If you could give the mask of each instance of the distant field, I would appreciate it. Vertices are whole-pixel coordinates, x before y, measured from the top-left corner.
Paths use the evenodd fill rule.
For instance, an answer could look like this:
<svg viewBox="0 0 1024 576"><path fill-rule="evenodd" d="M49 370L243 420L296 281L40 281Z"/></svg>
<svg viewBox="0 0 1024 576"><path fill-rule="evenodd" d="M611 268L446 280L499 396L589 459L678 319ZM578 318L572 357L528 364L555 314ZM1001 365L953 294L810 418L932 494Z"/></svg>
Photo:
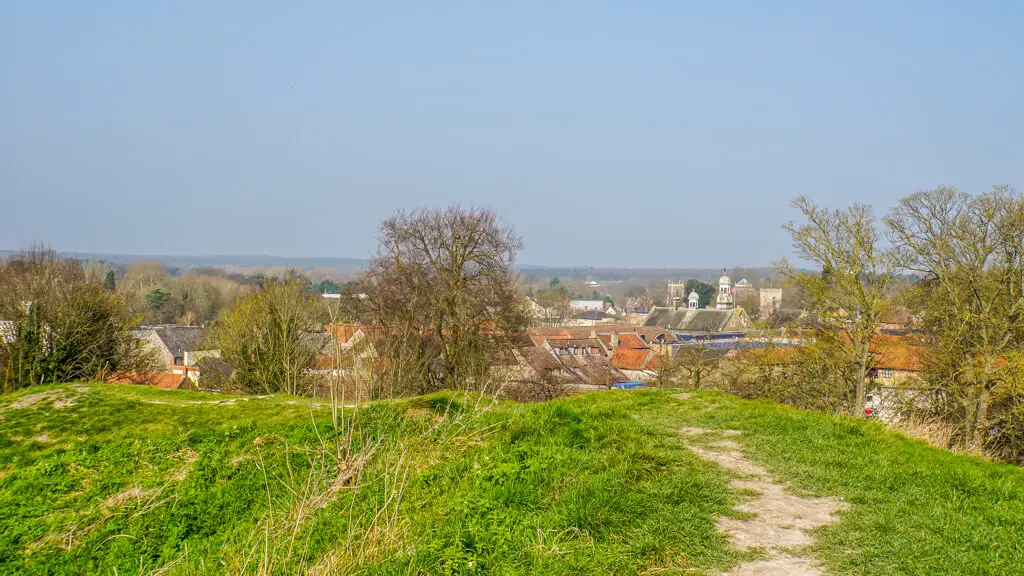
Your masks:
<svg viewBox="0 0 1024 576"><path fill-rule="evenodd" d="M332 270L338 274L349 275L366 269L371 261L367 258L280 256L254 255L145 255L102 253L87 253L63 251L58 255L68 258L93 261L102 261L121 266L127 266L139 261L156 261L171 269L185 270L198 267L213 267L243 273L261 269ZM532 265L520 262L515 268L525 275L535 274L542 278L576 278L581 279L591 277L609 281L620 281L632 279L668 279L697 278L711 281L717 279L721 273L722 268L636 268L583 266L553 267ZM776 272L772 266L749 267L749 269L765 276L773 276ZM0 258L5 258L17 252L12 250L0 250Z"/></svg>
<svg viewBox="0 0 1024 576"><path fill-rule="evenodd" d="M716 517L745 518L735 507L752 496L729 488L730 472L694 454L683 427L734 431L744 454L798 494L831 497L848 505L835 523L815 529L811 546L798 552L818 559L832 574L1024 574L1024 470L939 451L892 433L876 423L820 415L704 392L680 401L667 391L612 391L534 405L495 404L475 396L442 394L347 409L336 433L327 403L282 396L246 399L127 386L80 384L27 390L0 397L0 574L613 574L715 574L764 555L763 551L737 552L715 527Z"/></svg>

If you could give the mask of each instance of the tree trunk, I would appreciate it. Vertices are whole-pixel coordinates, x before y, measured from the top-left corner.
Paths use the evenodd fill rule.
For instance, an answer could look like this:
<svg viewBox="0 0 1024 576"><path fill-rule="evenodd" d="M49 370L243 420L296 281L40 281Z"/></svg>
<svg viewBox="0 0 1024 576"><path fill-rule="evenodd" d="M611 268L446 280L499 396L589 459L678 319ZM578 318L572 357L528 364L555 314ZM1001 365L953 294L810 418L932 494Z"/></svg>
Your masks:
<svg viewBox="0 0 1024 576"><path fill-rule="evenodd" d="M855 404L854 409L858 417L865 417L866 382L870 360L870 336L868 336L868 344L861 341L858 345L858 361L856 373L855 400Z"/></svg>
<svg viewBox="0 0 1024 576"><path fill-rule="evenodd" d="M986 442L988 435L989 421L988 416L990 400L990 392L987 386L982 385L978 393L976 413L976 420L974 426L972 444L973 448L980 453L984 451Z"/></svg>
<svg viewBox="0 0 1024 576"><path fill-rule="evenodd" d="M980 380L976 386L976 395L972 434L971 442L972 448L980 453L984 451L985 446L988 435L989 421L989 408L991 400L991 384L994 379L993 372L995 367L994 354L988 354L982 367Z"/></svg>

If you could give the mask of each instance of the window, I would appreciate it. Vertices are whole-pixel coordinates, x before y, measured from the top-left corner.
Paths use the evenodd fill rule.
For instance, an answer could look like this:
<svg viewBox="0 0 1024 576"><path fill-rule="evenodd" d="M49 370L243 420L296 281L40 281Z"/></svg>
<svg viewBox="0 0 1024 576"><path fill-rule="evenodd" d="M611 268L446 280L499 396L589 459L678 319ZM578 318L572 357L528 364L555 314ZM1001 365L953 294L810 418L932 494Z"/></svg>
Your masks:
<svg viewBox="0 0 1024 576"><path fill-rule="evenodd" d="M181 357L177 356L173 357L173 364L178 365L182 365L183 363L183 358Z"/></svg>
<svg viewBox="0 0 1024 576"><path fill-rule="evenodd" d="M893 377L893 370L891 369L881 369L879 372L881 378L885 378L889 379Z"/></svg>

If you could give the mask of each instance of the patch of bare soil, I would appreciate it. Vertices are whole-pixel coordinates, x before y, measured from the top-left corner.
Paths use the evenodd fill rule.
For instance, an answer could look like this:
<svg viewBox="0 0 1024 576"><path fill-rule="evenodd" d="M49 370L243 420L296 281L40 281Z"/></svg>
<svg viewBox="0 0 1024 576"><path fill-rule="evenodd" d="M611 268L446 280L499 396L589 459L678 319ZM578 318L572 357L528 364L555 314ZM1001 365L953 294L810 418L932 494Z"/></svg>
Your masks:
<svg viewBox="0 0 1024 576"><path fill-rule="evenodd" d="M821 570L808 559L789 556L745 563L729 573L729 576L818 576L822 574Z"/></svg>
<svg viewBox="0 0 1024 576"><path fill-rule="evenodd" d="M74 401L76 396L73 392L83 392L88 391L88 388L75 386L72 390L59 389L49 390L23 396L19 398L9 405L11 409L23 409L41 406L52 403L53 408L60 409L74 405Z"/></svg>
<svg viewBox="0 0 1024 576"><path fill-rule="evenodd" d="M772 576L777 575L818 576L824 574L811 558L797 556L793 550L811 544L810 529L837 521L833 513L846 509L848 505L832 498L806 498L789 494L781 484L774 481L765 469L747 460L737 443L731 440L719 440L707 445L690 447L699 455L740 476L730 482L730 487L736 490L757 492L757 496L737 507L739 511L754 515L749 519L719 518L716 524L719 530L729 535L735 546L744 551L756 548L767 550L769 558L741 564L727 576ZM686 427L682 432L688 435L717 434L721 432ZM723 431L728 436L739 436L739 431Z"/></svg>
<svg viewBox="0 0 1024 576"><path fill-rule="evenodd" d="M38 393L30 394L20 397L10 405L10 408L15 409L22 409L49 402L58 398L58 395L56 391L44 391Z"/></svg>
<svg viewBox="0 0 1024 576"><path fill-rule="evenodd" d="M681 400L686 400L692 397L693 397L693 393L689 393L683 392L685 393L680 393L673 396L675 398Z"/></svg>

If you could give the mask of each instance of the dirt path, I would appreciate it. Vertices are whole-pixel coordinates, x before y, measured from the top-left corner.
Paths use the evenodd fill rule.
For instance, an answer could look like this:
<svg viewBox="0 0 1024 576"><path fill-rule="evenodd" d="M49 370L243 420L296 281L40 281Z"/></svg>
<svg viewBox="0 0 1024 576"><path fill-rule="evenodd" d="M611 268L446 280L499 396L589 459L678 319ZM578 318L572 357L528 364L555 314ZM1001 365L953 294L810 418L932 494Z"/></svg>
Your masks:
<svg viewBox="0 0 1024 576"><path fill-rule="evenodd" d="M846 504L831 498L804 498L788 493L782 485L774 481L765 469L747 460L737 443L728 439L720 439L709 444L691 444L691 449L701 457L716 463L740 476L729 483L734 490L755 491L758 495L738 506L737 510L755 515L749 519L718 518L717 525L719 530L728 534L736 547L743 551L758 548L768 552L768 558L743 563L726 576L819 576L824 574L811 558L801 554L799 549L812 543L808 529L837 521L834 512L848 508ZM739 436L739 431L718 431L693 428L685 428L681 431L688 436L711 434L729 436Z"/></svg>

